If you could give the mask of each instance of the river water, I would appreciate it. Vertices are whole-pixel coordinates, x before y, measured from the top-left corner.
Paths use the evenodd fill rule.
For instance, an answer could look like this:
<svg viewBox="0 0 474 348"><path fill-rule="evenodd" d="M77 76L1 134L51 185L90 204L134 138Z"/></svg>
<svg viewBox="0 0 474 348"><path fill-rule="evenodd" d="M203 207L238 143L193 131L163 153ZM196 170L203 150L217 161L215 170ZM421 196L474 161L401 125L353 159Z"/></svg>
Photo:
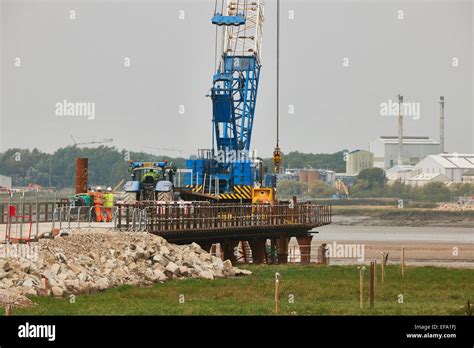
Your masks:
<svg viewBox="0 0 474 348"><path fill-rule="evenodd" d="M442 227L436 227L384 226L352 226L332 224L326 226L320 227L314 230L319 232L314 238L321 240L349 240L387 242L441 242L474 243L474 228Z"/></svg>

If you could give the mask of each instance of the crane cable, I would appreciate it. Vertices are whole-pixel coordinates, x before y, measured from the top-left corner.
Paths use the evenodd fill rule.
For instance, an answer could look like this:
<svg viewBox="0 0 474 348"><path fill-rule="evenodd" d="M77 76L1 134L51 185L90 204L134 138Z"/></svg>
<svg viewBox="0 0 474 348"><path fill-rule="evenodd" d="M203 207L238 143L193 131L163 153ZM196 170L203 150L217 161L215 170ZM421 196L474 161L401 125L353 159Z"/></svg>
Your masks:
<svg viewBox="0 0 474 348"><path fill-rule="evenodd" d="M244 29L242 47L242 55L246 54L245 53L245 46L246 34L247 24L246 22ZM244 9L243 11L244 17L246 20L247 14L247 0L244 0Z"/></svg>
<svg viewBox="0 0 474 348"><path fill-rule="evenodd" d="M276 147L279 148L279 98L280 94L279 87L279 63L280 49L279 45L280 41L280 0L277 0L277 62L276 60L277 68L276 76L277 82L277 110L276 114L277 118L276 123Z"/></svg>
<svg viewBox="0 0 474 348"><path fill-rule="evenodd" d="M238 35L240 28L240 26L237 26L235 30L235 31L237 35L235 38L234 52L234 56L237 52L237 45L239 37ZM238 12L240 0L237 0L236 9L236 14L238 14ZM234 33L234 26L232 26L232 30L231 32L233 37Z"/></svg>
<svg viewBox="0 0 474 348"><path fill-rule="evenodd" d="M218 32L218 28L216 24L215 29L215 53L214 51L215 55L215 65L214 72L216 72L217 68L217 59L218 61L217 54L217 50ZM216 15L217 11L217 0L215 0L214 16Z"/></svg>

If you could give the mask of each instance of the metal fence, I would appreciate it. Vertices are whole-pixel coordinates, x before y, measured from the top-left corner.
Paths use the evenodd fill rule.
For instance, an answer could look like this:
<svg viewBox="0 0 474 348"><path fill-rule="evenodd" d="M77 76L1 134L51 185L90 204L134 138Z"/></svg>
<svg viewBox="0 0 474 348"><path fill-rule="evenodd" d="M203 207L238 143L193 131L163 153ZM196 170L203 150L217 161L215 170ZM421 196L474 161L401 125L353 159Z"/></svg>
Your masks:
<svg viewBox="0 0 474 348"><path fill-rule="evenodd" d="M112 208L112 221L108 222L96 222L95 207L83 206L66 206L56 208L53 215L52 230L57 230L61 232L88 231L97 228L104 228L115 227L118 214L118 208L116 207Z"/></svg>

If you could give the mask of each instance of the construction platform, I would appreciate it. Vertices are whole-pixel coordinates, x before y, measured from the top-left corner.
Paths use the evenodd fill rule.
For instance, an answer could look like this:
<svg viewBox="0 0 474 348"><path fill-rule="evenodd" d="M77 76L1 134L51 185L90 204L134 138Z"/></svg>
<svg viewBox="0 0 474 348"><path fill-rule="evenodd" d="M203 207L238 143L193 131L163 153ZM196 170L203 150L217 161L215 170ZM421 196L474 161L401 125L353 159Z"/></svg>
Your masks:
<svg viewBox="0 0 474 348"><path fill-rule="evenodd" d="M66 202L11 203L19 214L10 215L11 224L9 228L8 217L9 205L0 206L0 225L5 226L0 241L22 240L28 242L37 240L38 236L55 232L70 233L98 228L108 228L120 231L147 232L161 236L172 243L181 244L197 243L205 250L218 250L221 256L234 262L239 259L244 262L263 263L285 263L288 259L288 245L291 237L295 237L299 247L301 262L306 263L311 259L311 243L315 228L331 224L331 206L311 203L281 202L272 204L191 202L183 201L167 203L152 201L142 201L135 204L116 204L113 210L113 220L109 223L95 222L94 207L84 206L73 207Z"/></svg>
<svg viewBox="0 0 474 348"><path fill-rule="evenodd" d="M117 230L132 230L135 225L142 226L146 231L161 236L172 243L183 244L195 242L208 251L214 243L222 246L226 258L235 261L235 249L239 243L246 245L251 249L252 258L254 263L272 262L286 263L288 252L288 243L291 237L296 237L300 247L303 263L310 259L310 248L312 237L312 229L331 223L331 206L308 203L300 203L290 204L286 203L272 204L214 204L207 202L184 202L162 203L142 201L134 205L121 204L117 205L117 213L116 226ZM272 246L270 251L266 250L266 246L268 239Z"/></svg>

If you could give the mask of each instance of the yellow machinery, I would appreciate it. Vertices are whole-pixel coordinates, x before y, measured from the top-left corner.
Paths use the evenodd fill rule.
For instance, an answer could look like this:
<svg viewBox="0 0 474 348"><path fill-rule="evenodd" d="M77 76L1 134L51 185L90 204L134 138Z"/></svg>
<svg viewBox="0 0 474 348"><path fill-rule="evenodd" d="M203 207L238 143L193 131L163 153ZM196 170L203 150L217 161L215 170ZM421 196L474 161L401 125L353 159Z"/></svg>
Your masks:
<svg viewBox="0 0 474 348"><path fill-rule="evenodd" d="M273 154L274 172L274 173L278 174L280 171L280 167L282 158L281 155L281 151L279 147L275 147Z"/></svg>
<svg viewBox="0 0 474 348"><path fill-rule="evenodd" d="M336 188L338 192L338 196L339 195L342 197L348 198L349 196L349 191L345 183L340 179L336 180Z"/></svg>
<svg viewBox="0 0 474 348"><path fill-rule="evenodd" d="M275 192L274 188L260 187L258 188L252 188L252 204L261 204L263 203L272 204L274 203L276 198L275 196Z"/></svg>

